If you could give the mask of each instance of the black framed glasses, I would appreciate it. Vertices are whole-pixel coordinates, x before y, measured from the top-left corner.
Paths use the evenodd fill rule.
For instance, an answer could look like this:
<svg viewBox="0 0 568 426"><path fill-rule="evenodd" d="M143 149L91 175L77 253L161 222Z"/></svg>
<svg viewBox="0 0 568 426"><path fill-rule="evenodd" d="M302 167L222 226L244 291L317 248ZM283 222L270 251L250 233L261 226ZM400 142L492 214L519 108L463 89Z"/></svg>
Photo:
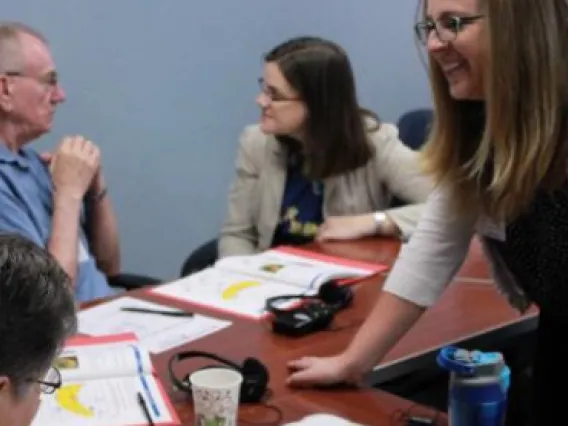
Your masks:
<svg viewBox="0 0 568 426"><path fill-rule="evenodd" d="M297 101L303 100L299 97L289 97L282 94L275 88L267 85L262 77L258 78L258 83L261 91L273 102Z"/></svg>
<svg viewBox="0 0 568 426"><path fill-rule="evenodd" d="M28 78L34 80L42 85L51 89L56 88L59 84L59 76L56 71L52 71L45 74L41 76L33 76L17 71L7 71L2 74L13 77L17 77Z"/></svg>
<svg viewBox="0 0 568 426"><path fill-rule="evenodd" d="M423 45L427 44L430 35L432 31L435 31L437 38L442 42L446 43L454 41L459 33L468 25L475 22L484 17L484 15L474 15L470 16L449 16L434 20L429 18L421 22L416 23L414 28L416 36Z"/></svg>
<svg viewBox="0 0 568 426"><path fill-rule="evenodd" d="M42 380L30 380L37 383L41 386L40 387L41 392L45 394L52 394L58 389L62 386L62 379L61 374L58 368L51 366L46 374Z"/></svg>

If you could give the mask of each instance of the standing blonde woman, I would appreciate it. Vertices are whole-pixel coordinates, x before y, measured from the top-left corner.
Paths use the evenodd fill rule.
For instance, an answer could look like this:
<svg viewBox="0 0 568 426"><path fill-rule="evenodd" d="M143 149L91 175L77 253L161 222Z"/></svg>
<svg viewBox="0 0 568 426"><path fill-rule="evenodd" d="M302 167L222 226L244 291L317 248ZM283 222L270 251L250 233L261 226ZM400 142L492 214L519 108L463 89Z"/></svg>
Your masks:
<svg viewBox="0 0 568 426"><path fill-rule="evenodd" d="M479 234L493 267L495 278L513 306L524 312L531 302L541 308L534 369L535 424L542 424L546 414L558 413L559 405L552 388L568 379L563 363L568 359L568 350L563 341L568 329L568 204L566 136L568 65L568 7L565 0L426 0L422 19L416 26L417 37L427 46L435 108L435 124L424 154L425 165L438 181L411 241L401 252L374 310L344 352L329 358L304 358L291 362L292 375L289 380L292 385L328 384L345 381L356 381L372 368L438 298L463 263L474 232Z"/></svg>

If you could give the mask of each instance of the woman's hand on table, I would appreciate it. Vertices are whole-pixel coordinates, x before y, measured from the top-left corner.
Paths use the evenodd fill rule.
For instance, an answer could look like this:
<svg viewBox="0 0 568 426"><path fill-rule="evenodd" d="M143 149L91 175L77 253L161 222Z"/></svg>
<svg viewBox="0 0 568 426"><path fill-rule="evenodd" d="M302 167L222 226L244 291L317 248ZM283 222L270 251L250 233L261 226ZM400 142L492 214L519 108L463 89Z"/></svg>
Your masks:
<svg viewBox="0 0 568 426"><path fill-rule="evenodd" d="M325 386L329 386L341 384L359 385L362 381L364 374L359 372L356 368L351 367L343 355L329 357L305 357L289 362L287 367L292 371L287 380L287 384L294 387Z"/></svg>

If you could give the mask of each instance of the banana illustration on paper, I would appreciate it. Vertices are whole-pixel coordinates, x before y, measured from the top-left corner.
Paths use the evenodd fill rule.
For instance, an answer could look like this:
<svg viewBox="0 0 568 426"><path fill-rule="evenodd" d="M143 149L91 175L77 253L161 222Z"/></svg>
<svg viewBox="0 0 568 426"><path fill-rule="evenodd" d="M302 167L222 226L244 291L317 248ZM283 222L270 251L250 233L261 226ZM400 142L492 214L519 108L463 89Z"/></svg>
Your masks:
<svg viewBox="0 0 568 426"><path fill-rule="evenodd" d="M230 300L235 298L238 294L241 291L248 288L259 286L260 284L259 282L251 281L243 281L238 283L230 285L230 286L223 290L222 295L222 300Z"/></svg>
<svg viewBox="0 0 568 426"><path fill-rule="evenodd" d="M79 395L82 385L80 384L63 385L60 389L56 390L55 397L58 404L64 409L72 413L82 417L93 417L95 414L92 409L83 405L79 400Z"/></svg>

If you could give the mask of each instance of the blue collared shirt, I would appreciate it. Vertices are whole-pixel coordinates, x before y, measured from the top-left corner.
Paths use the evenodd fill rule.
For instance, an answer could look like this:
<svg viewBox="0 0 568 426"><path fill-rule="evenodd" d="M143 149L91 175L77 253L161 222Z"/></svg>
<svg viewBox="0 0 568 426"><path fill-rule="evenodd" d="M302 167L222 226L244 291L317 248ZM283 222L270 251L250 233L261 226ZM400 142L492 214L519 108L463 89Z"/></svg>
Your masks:
<svg viewBox="0 0 568 426"><path fill-rule="evenodd" d="M4 145L0 143L0 233L16 233L31 240L42 247L46 248L51 234L53 206L52 195L53 190L51 176L48 169L36 152L28 148L21 149L17 154L12 152ZM80 227L78 255L78 271L76 279L75 297L77 301L81 302L108 296L115 293L110 287L106 278L97 268L94 258L90 252L84 230Z"/></svg>

